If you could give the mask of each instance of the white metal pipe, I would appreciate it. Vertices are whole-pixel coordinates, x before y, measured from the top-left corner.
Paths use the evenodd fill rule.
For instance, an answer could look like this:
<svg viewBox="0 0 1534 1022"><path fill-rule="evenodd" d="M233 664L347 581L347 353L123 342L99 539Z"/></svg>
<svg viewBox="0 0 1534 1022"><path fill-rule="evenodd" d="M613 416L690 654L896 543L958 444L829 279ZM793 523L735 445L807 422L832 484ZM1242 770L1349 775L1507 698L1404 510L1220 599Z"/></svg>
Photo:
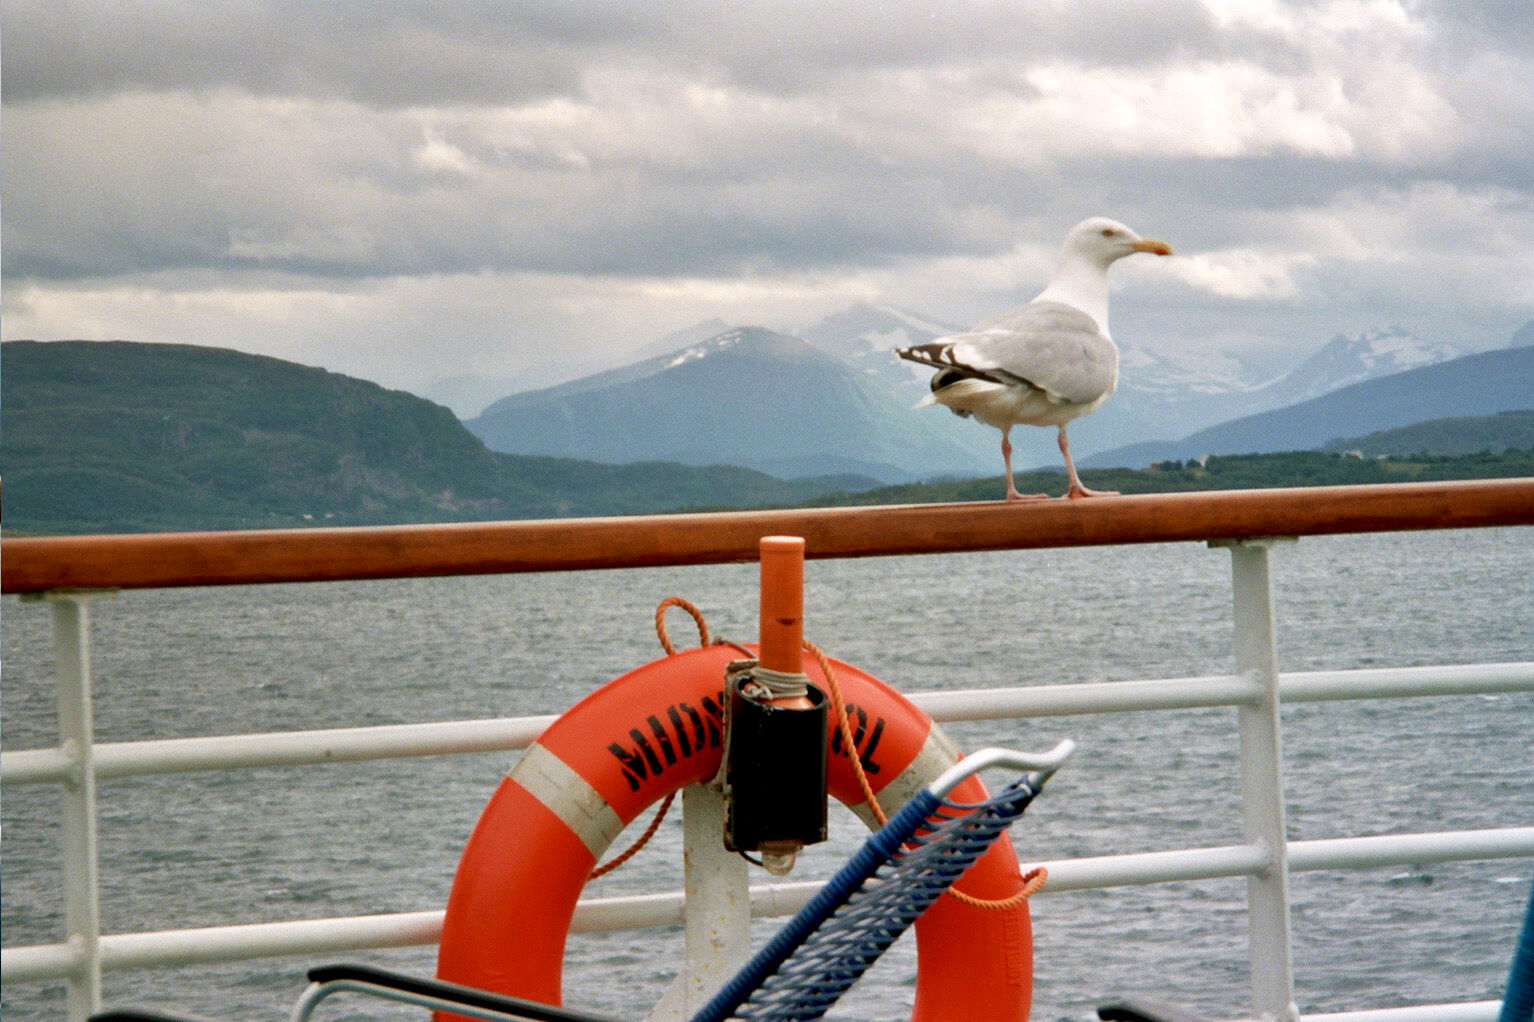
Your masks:
<svg viewBox="0 0 1534 1022"><path fill-rule="evenodd" d="M1260 1018L1293 1022L1299 1017L1294 1000L1288 888L1287 841L1282 773L1282 751L1275 626L1269 552L1272 541L1230 543L1235 634L1235 661L1238 671L1253 681L1262 694L1257 702L1238 706L1239 760L1242 795L1243 835L1249 844L1265 849L1270 858L1266 869L1248 877L1249 954L1254 1009Z"/></svg>
<svg viewBox="0 0 1534 1022"><path fill-rule="evenodd" d="M795 881L797 882L757 885L750 888L752 916L759 918L778 918L791 916L806 904L824 885L818 881Z"/></svg>
<svg viewBox="0 0 1534 1022"><path fill-rule="evenodd" d="M70 1019L81 1022L101 1008L101 970L96 777L93 760L94 738L90 649L90 603L96 593L62 593L50 595L56 660L56 690L61 751L71 764L63 787L61 840L66 932L72 966L66 976L66 1010Z"/></svg>
<svg viewBox="0 0 1534 1022"><path fill-rule="evenodd" d="M112 778L181 772L310 765L377 759L506 751L527 747L557 718L551 714L538 716L203 737L100 744L95 747L97 777ZM4 753L3 783L30 783L62 780L68 768L67 760L57 748Z"/></svg>
<svg viewBox="0 0 1534 1022"><path fill-rule="evenodd" d="M1303 1015L1303 1022L1496 1022L1499 1016L1501 1001L1480 1001L1341 1012Z"/></svg>
<svg viewBox="0 0 1534 1022"><path fill-rule="evenodd" d="M646 1017L652 1022L678 1022L692 1017L750 956L751 905L747 861L725 848L720 836L725 832L726 812L723 794L715 785L692 784L683 789L684 872L685 898L682 909L684 938L684 966Z"/></svg>
<svg viewBox="0 0 1534 1022"><path fill-rule="evenodd" d="M0 784L15 784L47 782L61 783L67 780L74 766L73 761L62 748L47 748L6 752L0 755Z"/></svg>
<svg viewBox="0 0 1534 1022"><path fill-rule="evenodd" d="M981 720L1209 707L1247 703L1259 697L1250 680L1239 676L1213 676L1176 679L1105 682L913 693L908 698L937 722Z"/></svg>
<svg viewBox="0 0 1534 1022"><path fill-rule="evenodd" d="M1377 699L1428 696L1498 694L1534 690L1534 661L1477 665L1445 665L1405 668L1386 668L1288 673L1280 676L1280 692L1284 702L1289 703L1358 699Z"/></svg>
<svg viewBox="0 0 1534 1022"><path fill-rule="evenodd" d="M570 932L591 932L682 925L685 896L682 890L666 892L585 900L579 902L573 916Z"/></svg>
<svg viewBox="0 0 1534 1022"><path fill-rule="evenodd" d="M1255 845L1238 845L1185 850L1154 852L1053 861L1031 864L1044 866L1049 872L1040 895L1109 887L1256 875L1271 867L1271 857L1266 849Z"/></svg>
<svg viewBox="0 0 1534 1022"><path fill-rule="evenodd" d="M3 982L34 982L64 978L78 969L83 959L79 949L66 943L10 947L0 952L0 966L3 970Z"/></svg>
<svg viewBox="0 0 1534 1022"><path fill-rule="evenodd" d="M446 755L526 748L556 717L540 716L99 744L93 747L97 776L111 778L188 771L303 765L406 756ZM911 701L939 722L1195 708L1250 703L1254 697L1253 682L1241 676L1201 677L911 693ZM1280 674L1279 689L1283 703L1337 700L1534 691L1534 662ZM7 784L61 782L68 777L73 761L59 748L7 751L0 755L0 780Z"/></svg>
<svg viewBox="0 0 1534 1022"><path fill-rule="evenodd" d="M1362 869L1393 865L1478 860L1534 856L1534 826L1458 832L1443 832L1299 841L1288 844L1290 872L1336 869Z"/></svg>
<svg viewBox="0 0 1534 1022"><path fill-rule="evenodd" d="M315 764L388 758L498 751L529 746L557 717L531 717L335 729L301 732L228 736L101 745L98 750L98 776L109 777L186 771Z"/></svg>
<svg viewBox="0 0 1534 1022"><path fill-rule="evenodd" d="M224 926L101 936L101 969L108 971L143 969L382 948L434 944L441 938L443 910L421 912ZM570 932L586 932L667 926L682 923L683 891L582 901L576 910ZM64 978L79 965L80 951L67 943L6 948L0 955L4 982L32 982Z"/></svg>
<svg viewBox="0 0 1534 1022"><path fill-rule="evenodd" d="M313 955L375 948L412 946L435 943L440 937L444 912L440 911L280 922L115 935L102 937L102 967L111 970L156 968L294 955Z"/></svg>

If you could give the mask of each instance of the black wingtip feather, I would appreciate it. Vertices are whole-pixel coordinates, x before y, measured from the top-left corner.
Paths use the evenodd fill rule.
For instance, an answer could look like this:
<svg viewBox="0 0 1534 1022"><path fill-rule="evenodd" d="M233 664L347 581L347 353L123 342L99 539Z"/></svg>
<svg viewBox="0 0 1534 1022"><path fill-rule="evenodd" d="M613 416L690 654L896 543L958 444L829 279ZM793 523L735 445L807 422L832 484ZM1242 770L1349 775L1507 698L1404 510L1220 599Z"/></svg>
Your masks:
<svg viewBox="0 0 1534 1022"><path fill-rule="evenodd" d="M896 349L896 354L903 359L934 367L940 367L945 364L943 357L950 345L942 343L931 343Z"/></svg>

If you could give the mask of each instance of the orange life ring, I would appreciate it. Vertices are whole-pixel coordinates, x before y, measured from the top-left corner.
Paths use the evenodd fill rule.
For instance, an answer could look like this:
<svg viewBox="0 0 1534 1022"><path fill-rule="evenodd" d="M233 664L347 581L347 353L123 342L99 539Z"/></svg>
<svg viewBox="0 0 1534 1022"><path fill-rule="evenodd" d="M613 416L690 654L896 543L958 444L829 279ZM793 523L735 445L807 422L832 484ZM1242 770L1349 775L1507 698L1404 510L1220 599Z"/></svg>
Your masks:
<svg viewBox="0 0 1534 1022"><path fill-rule="evenodd" d="M467 843L450 893L439 951L439 978L551 1004L560 1004L564 948L575 906L592 868L624 826L666 795L715 776L721 763L722 684L726 665L740 655L729 647L711 646L665 657L626 674L586 697L554 722L524 754L495 791ZM1004 909L971 906L953 898L940 898L916 924L918 965L913 1022L960 1018L970 1022L1022 1022L1028 1016L1032 982L1031 926L1026 902ZM928 716L888 686L854 667L832 661L853 725L858 754L874 791L890 814L957 758L957 750ZM997 900L1014 896L1024 886L1011 841L997 841L954 886L979 898ZM857 811L864 798L834 726L827 772L831 794ZM983 798L981 781L973 777L953 793L958 800ZM805 664L814 681L819 669Z"/></svg>

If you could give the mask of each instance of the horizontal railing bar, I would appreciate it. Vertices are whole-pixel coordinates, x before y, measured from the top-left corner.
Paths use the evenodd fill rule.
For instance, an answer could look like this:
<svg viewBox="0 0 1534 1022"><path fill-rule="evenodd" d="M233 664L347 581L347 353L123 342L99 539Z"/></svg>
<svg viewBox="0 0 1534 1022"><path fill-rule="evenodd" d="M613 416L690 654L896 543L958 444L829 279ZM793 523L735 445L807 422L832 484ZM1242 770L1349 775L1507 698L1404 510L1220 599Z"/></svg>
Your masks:
<svg viewBox="0 0 1534 1022"><path fill-rule="evenodd" d="M556 717L538 716L187 738L97 744L92 747L97 778L111 778L181 772L337 763L379 759L505 751L529 746ZM9 751L0 756L0 782L15 783L62 780L72 765L59 749Z"/></svg>
<svg viewBox="0 0 1534 1022"><path fill-rule="evenodd" d="M1226 675L1193 678L1100 682L913 693L908 698L938 723L1045 716L1063 716L1148 710L1175 710L1239 704L1253 701L1258 696L1254 684L1246 678Z"/></svg>
<svg viewBox="0 0 1534 1022"><path fill-rule="evenodd" d="M270 957L309 955L434 944L440 940L445 912L433 911L209 927L139 933L103 935L100 939L103 970L114 971L218 963ZM680 923L685 895L678 891L657 894L581 900L572 918L571 933L658 927ZM26 982L63 978L76 964L80 954L68 944L52 944L3 949L3 982ZM813 893L820 883L803 884ZM797 912L797 905L779 914Z"/></svg>
<svg viewBox="0 0 1534 1022"><path fill-rule="evenodd" d="M33 982L64 978L73 972L83 958L83 952L78 948L65 943L56 944L8 947L0 951L0 982Z"/></svg>
<svg viewBox="0 0 1534 1022"><path fill-rule="evenodd" d="M1534 857L1534 826L1453 832L1435 832L1287 842L1290 872L1336 869L1360 869L1431 862L1474 861L1507 858ZM1263 848L1242 845L1141 853L1034 863L1047 867L1050 876L1041 894L1119 886L1206 879L1252 874L1265 869L1271 859Z"/></svg>
<svg viewBox="0 0 1534 1022"><path fill-rule="evenodd" d="M1526 857L1534 857L1534 827L1512 827L1454 832L1438 832L1297 841L1288 842L1290 872L1342 869L1365 869L1383 866Z"/></svg>
<svg viewBox="0 0 1534 1022"><path fill-rule="evenodd" d="M1044 866L1048 871L1048 878L1041 893L1058 893L1111 887L1256 875L1266 871L1273 859L1267 849L1251 845L1242 845L1083 858L1031 864Z"/></svg>
<svg viewBox="0 0 1534 1022"><path fill-rule="evenodd" d="M47 782L62 782L72 777L76 761L59 748L46 748L0 752L0 784L15 784Z"/></svg>
<svg viewBox="0 0 1534 1022"><path fill-rule="evenodd" d="M1499 1018L1502 1001L1480 1001L1403 1007L1301 1015L1301 1022L1495 1022Z"/></svg>
<svg viewBox="0 0 1534 1022"><path fill-rule="evenodd" d="M1501 1001L1481 1001L1426 1005L1418 1005L1384 1009L1376 1009L1327 1013L1306 1013L1298 1016L1300 1022L1498 1022L1501 1006ZM1225 1022L1259 1022L1249 1016Z"/></svg>
<svg viewBox="0 0 1534 1022"><path fill-rule="evenodd" d="M1229 675L1170 679L1102 682L916 693L909 698L938 722L1196 708L1247 703L1256 697L1256 687L1244 677ZM1534 690L1534 665L1534 661L1477 665L1456 665L1287 673L1279 675L1280 700L1287 704L1338 700L1509 693Z"/></svg>
<svg viewBox="0 0 1534 1022"><path fill-rule="evenodd" d="M306 765L397 757L511 751L530 745L556 717L555 715L97 744L92 748L97 777L110 778L205 770ZM929 691L910 694L911 701L938 722L949 722L1237 705L1252 698L1251 682L1236 675L1191 678L1103 682L956 691ZM1437 695L1496 694L1534 690L1534 662L1295 673L1280 675L1280 698L1286 703L1332 700ZM0 755L0 781L13 784L63 781L74 768L73 760L58 748L7 751Z"/></svg>
<svg viewBox="0 0 1534 1022"><path fill-rule="evenodd" d="M263 958L332 953L381 948L428 945L440 940L444 911L436 911L222 926L139 933L104 935L99 939L103 970L115 971L230 962ZM63 978L75 956L66 943L4 949L3 981L35 981Z"/></svg>
<svg viewBox="0 0 1534 1022"><path fill-rule="evenodd" d="M112 971L433 944L440 939L444 912L438 911L238 925L101 936L102 968ZM1289 842L1288 852L1291 871L1380 866L1534 856L1534 827L1416 834ZM1265 848L1237 845L1048 861L1049 879L1040 896L1108 887L1224 878L1254 874L1266 868L1271 859ZM676 892L581 900L570 927L573 933L679 925L682 921L684 893ZM6 948L0 955L5 983L56 979L67 975L79 956L67 943ZM785 917L799 910L823 886L818 880L750 887L752 917Z"/></svg>
<svg viewBox="0 0 1534 1022"><path fill-rule="evenodd" d="M1534 478L1135 495L1100 501L1001 502L752 511L508 522L103 536L17 537L0 540L0 589L15 593L66 589L108 589L440 576L743 562L757 559L759 537L773 533L805 536L807 557L832 558L1495 526L1534 524Z"/></svg>
<svg viewBox="0 0 1534 1022"><path fill-rule="evenodd" d="M1286 703L1433 696L1502 694L1534 690L1534 661L1476 665L1440 665L1406 668L1379 668L1285 673L1280 675L1280 699Z"/></svg>

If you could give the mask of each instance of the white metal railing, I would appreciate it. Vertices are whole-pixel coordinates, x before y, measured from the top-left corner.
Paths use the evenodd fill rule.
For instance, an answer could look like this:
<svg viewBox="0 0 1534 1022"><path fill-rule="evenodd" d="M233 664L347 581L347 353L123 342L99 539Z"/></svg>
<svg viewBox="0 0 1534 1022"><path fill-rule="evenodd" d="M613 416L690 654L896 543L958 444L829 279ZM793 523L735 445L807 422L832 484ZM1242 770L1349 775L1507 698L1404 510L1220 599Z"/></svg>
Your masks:
<svg viewBox="0 0 1534 1022"><path fill-rule="evenodd" d="M914 694L912 700L938 722L1218 706L1237 706L1243 807L1243 844L1049 862L1049 894L1113 886L1241 876L1248 879L1253 1006L1258 1018L1295 1019L1289 933L1288 875L1294 871L1367 868L1381 865L1534 856L1534 827L1295 841L1287 840L1283 806L1280 704L1316 701L1534 691L1534 663L1283 673L1277 672L1268 540L1221 543L1231 549L1237 674L1223 676ZM104 744L93 742L89 626L91 605L102 593L59 591L45 595L53 609L61 741L57 748L4 752L0 759L3 783L56 783L62 788L65 921L69 938L60 943L3 949L3 982L65 981L70 1018L82 1019L99 1007L102 972L436 943L443 923L441 911L104 935L99 932L95 787L97 778L517 749L529 745L554 718L540 717ZM681 892L582 900L573 921L575 931L685 924L688 932L688 976L708 971L690 935L707 912L712 926L739 932L748 920L728 917L727 898L696 898L690 906ZM1347 1022L1414 1022L1419 1019L1495 1019L1498 1001L1311 1016ZM752 916L787 916L808 900L817 883L787 883L744 888L744 873L738 877ZM683 820L687 841L705 829L706 810L688 806Z"/></svg>

